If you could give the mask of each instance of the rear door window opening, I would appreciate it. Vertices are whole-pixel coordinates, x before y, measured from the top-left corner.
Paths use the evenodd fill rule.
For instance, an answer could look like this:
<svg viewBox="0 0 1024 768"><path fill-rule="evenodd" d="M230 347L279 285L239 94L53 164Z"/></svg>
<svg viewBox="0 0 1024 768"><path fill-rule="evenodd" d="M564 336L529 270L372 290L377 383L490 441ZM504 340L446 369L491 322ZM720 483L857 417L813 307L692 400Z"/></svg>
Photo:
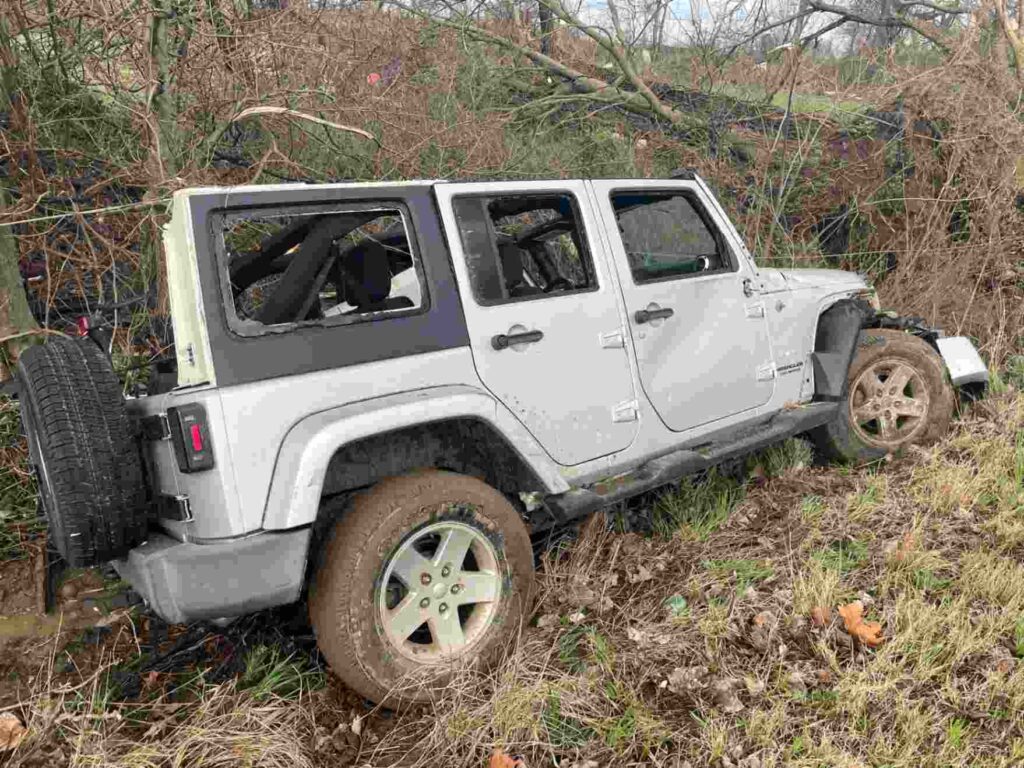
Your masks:
<svg viewBox="0 0 1024 768"><path fill-rule="evenodd" d="M597 285L576 202L570 194L547 194L491 197L469 196L455 198L452 202L471 280L473 295L484 306L597 289Z"/></svg>

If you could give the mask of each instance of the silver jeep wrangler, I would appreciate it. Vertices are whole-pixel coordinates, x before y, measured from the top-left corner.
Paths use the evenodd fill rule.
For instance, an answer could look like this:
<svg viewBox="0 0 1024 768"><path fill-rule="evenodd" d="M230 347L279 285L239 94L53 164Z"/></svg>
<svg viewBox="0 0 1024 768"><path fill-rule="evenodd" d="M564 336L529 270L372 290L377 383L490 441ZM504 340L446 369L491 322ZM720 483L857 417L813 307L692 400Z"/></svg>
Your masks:
<svg viewBox="0 0 1024 768"><path fill-rule="evenodd" d="M882 311L863 277L841 271L759 269L709 188L693 173L664 180L340 184L188 189L177 192L164 238L177 368L127 400L103 350L88 340L60 337L23 353L18 372L23 419L53 541L72 566L111 561L157 614L171 621L220 620L306 598L321 649L338 676L372 700L422 700L459 664L489 662L527 613L534 561L530 537L593 511L793 435L806 435L828 459L865 460L940 437L950 425L957 388L977 396L989 375L972 343Z"/></svg>

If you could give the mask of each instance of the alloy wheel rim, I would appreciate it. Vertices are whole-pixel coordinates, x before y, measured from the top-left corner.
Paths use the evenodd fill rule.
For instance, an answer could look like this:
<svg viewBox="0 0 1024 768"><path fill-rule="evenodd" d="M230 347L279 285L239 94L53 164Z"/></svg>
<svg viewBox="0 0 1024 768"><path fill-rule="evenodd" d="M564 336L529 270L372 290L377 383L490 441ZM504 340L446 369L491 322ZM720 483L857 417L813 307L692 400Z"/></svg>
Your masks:
<svg viewBox="0 0 1024 768"><path fill-rule="evenodd" d="M886 358L877 361L864 370L856 379L851 387L848 402L850 421L859 438L871 445L888 449L893 449L912 440L924 428L930 400L928 389L921 373L904 359Z"/></svg>
<svg viewBox="0 0 1024 768"><path fill-rule="evenodd" d="M502 580L497 549L484 532L466 523L447 521L424 526L402 542L386 564L380 585L377 608L381 627L391 646L406 657L424 664L463 656L486 632L496 615L502 592Z"/></svg>

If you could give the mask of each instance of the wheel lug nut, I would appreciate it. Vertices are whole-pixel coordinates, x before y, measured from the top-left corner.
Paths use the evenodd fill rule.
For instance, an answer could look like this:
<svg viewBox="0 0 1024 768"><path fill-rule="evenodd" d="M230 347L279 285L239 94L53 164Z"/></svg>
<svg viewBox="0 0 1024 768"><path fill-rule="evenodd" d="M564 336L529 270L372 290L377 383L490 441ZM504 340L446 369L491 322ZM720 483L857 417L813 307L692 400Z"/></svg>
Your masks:
<svg viewBox="0 0 1024 768"><path fill-rule="evenodd" d="M419 604L421 608L426 608L429 606L430 602L429 598L425 597L423 598L422 598Z"/></svg>
<svg viewBox="0 0 1024 768"><path fill-rule="evenodd" d="M448 608L447 604L442 602L439 606L439 612L443 614L447 612Z"/></svg>
<svg viewBox="0 0 1024 768"><path fill-rule="evenodd" d="M451 593L453 594L457 594L459 593L461 588L459 584L456 584L451 587Z"/></svg>
<svg viewBox="0 0 1024 768"><path fill-rule="evenodd" d="M450 574L452 569L448 566L446 566L442 569L441 573L442 577L447 578Z"/></svg>
<svg viewBox="0 0 1024 768"><path fill-rule="evenodd" d="M420 580L423 585L427 585L431 583L432 579L429 573L424 573L421 574Z"/></svg>

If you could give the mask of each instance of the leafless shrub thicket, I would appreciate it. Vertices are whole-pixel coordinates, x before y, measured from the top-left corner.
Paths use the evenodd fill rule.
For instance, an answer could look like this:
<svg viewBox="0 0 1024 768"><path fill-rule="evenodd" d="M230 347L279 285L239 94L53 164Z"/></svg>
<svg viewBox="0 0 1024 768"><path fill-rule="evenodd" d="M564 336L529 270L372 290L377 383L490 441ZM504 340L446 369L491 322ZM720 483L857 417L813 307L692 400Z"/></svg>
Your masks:
<svg viewBox="0 0 1024 768"><path fill-rule="evenodd" d="M1013 78L1005 35L994 34L997 15L981 15L962 33L943 32L949 53L939 66L900 67L876 54L890 81L884 84L843 85L836 64L819 64L795 47L761 68L739 53L719 69L716 81L788 96L789 107L805 93L829 94L841 104L871 103L902 116L895 135L851 130L852 112L789 115L787 128L778 109L766 111L770 128L726 120L725 143L745 148L752 161L740 164L722 147L710 155L702 133L707 117L662 98L645 127L631 124L622 108L645 110L646 94L627 105L621 93L579 94L540 59L522 55L543 48L538 29L520 14L500 19L433 19L366 7L319 10L295 3L284 10L242 12L236 3L170 4L163 16L127 0L55 0L47 4L16 0L5 11L5 65L20 81L0 146L10 197L0 215L16 223L20 258L37 305L55 306L70 293L92 306L115 307L158 279L160 203L172 189L191 184L231 184L279 179L397 178L500 173L509 161L508 121L518 112L512 99L600 109L602 118L576 110L549 112L545 119L591 124L600 118L623 138L639 173L662 173L667 165L694 165L732 195L725 195L752 246L769 263L817 260L813 244L821 218L845 206L865 229L841 263L882 274L879 263L895 268L881 282L886 304L979 337L995 363L1020 349L1024 278L1018 241L1017 160L1024 148L1017 112L1019 81ZM570 23L558 27L546 48L559 64L598 82L615 38L572 33ZM661 64L626 58L634 75L654 84ZM319 121L245 111L266 105L294 110ZM147 331L145 318L117 337L125 349ZM682 144L658 125L693 128L694 144ZM696 52L689 68L699 88L708 61ZM147 303L150 318L167 313L160 297ZM152 354L168 342L167 334L152 333Z"/></svg>

